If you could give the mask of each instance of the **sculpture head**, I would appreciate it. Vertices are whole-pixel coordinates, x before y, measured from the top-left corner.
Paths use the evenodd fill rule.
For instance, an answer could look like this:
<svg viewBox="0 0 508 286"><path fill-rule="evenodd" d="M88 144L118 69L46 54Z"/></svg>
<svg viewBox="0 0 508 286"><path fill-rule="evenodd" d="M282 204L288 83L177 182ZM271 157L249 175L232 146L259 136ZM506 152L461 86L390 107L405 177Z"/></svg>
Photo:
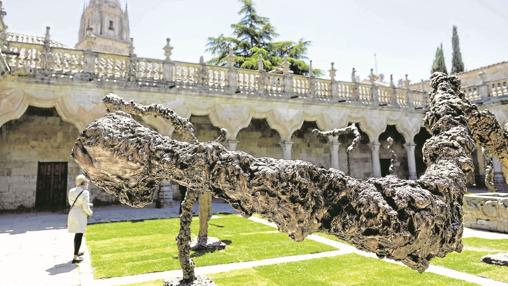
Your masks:
<svg viewBox="0 0 508 286"><path fill-rule="evenodd" d="M87 177L97 186L114 195L123 203L135 207L141 207L152 202L154 193L158 188L158 178L152 171L152 167L149 159L153 143L152 136L160 138L155 131L141 125L128 114L121 112L113 112L92 122L78 137L72 150L72 155Z"/></svg>

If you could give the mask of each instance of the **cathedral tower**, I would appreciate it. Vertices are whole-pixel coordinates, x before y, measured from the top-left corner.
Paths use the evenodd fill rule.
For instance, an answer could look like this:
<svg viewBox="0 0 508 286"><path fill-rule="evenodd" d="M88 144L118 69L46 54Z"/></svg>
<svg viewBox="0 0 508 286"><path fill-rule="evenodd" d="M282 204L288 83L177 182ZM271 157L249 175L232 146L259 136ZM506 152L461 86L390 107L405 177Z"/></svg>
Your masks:
<svg viewBox="0 0 508 286"><path fill-rule="evenodd" d="M127 4L123 11L118 0L91 0L84 8L81 18L78 43L74 46L78 49L90 49L97 52L103 52L127 55L129 54L130 41L129 20L127 9Z"/></svg>

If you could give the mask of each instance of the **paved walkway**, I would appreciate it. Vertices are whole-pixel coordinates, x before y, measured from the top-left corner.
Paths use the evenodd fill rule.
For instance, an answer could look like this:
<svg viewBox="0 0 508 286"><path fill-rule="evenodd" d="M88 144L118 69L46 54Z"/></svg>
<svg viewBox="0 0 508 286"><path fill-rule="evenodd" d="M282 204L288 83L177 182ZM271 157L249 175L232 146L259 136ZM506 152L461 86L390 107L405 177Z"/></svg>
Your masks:
<svg viewBox="0 0 508 286"><path fill-rule="evenodd" d="M0 215L0 286L37 285L65 286L82 285L115 285L153 280L164 278L177 277L182 272L178 271L171 271L100 280L93 280L90 258L85 253L85 262L78 267L70 263L72 256L72 234L68 234L66 228L66 215L62 213L50 213L39 212L35 213L11 214ZM310 235L309 239L332 246L339 250L315 254L282 257L249 262L210 266L197 268L197 273L208 274L258 266L313 259L321 257L341 255L347 253L355 253L369 257L376 257L372 254L360 251L351 246L315 235ZM137 209L117 206L111 207L97 208L93 218L89 222L101 222L125 220L137 220L173 217L178 216L178 205L168 209ZM431 266L428 271L438 274L483 285L508 285L488 279L436 266ZM508 234L503 234L467 229L465 229L464 237L479 237L491 239L508 239ZM214 202L214 212L227 213L234 212L227 204ZM273 226L266 221L253 216L250 220ZM394 261L386 260L388 262L400 264ZM197 214L197 205L194 210Z"/></svg>

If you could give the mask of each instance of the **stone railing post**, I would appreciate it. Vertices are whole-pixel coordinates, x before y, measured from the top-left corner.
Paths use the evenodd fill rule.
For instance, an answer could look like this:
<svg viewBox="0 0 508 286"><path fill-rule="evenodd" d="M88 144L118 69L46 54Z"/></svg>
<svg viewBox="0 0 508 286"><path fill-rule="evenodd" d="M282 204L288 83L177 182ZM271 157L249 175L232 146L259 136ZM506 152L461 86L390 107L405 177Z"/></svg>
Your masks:
<svg viewBox="0 0 508 286"><path fill-rule="evenodd" d="M290 97L294 94L293 87L293 76L290 69L290 64L287 58L288 57L285 57L282 65L283 71L283 93L288 96L286 97Z"/></svg>
<svg viewBox="0 0 508 286"><path fill-rule="evenodd" d="M391 90L390 99L390 104L393 106L399 106L398 102L397 101L397 90L393 80L393 74L390 74L390 86Z"/></svg>
<svg viewBox="0 0 508 286"><path fill-rule="evenodd" d="M331 69L329 70L330 82L330 96L331 98L338 97L337 83L335 78L337 70L334 68L334 64L332 61L331 65Z"/></svg>
<svg viewBox="0 0 508 286"><path fill-rule="evenodd" d="M283 154L283 159L287 160L291 160L292 156L292 148L293 142L286 140L282 140L280 144L282 148Z"/></svg>
<svg viewBox="0 0 508 286"><path fill-rule="evenodd" d="M360 100L359 91L359 84L357 80L356 73L356 69L352 67L351 80L353 84L352 93L351 97L353 102L354 101L358 101Z"/></svg>
<svg viewBox="0 0 508 286"><path fill-rule="evenodd" d="M229 54L226 59L227 59L227 64L228 70L227 77L228 89L230 93L237 93L239 92L238 83L238 71L235 69L236 57L231 49L229 53Z"/></svg>
<svg viewBox="0 0 508 286"><path fill-rule="evenodd" d="M406 97L407 105L408 109L413 109L414 107L413 96L414 96L411 89L410 88L410 81L408 78L408 74L405 74L405 79L403 83L404 88L406 93Z"/></svg>
<svg viewBox="0 0 508 286"><path fill-rule="evenodd" d="M163 75L164 81L169 82L175 82L175 77L174 79L175 73L175 65L173 61L172 63L171 57L173 48L170 43L170 38L166 38L166 44L163 48L165 59L163 65Z"/></svg>
<svg viewBox="0 0 508 286"><path fill-rule="evenodd" d="M372 104L377 106L379 103L379 98L378 87L375 83L376 77L373 72L373 69L371 69L369 79L371 87L370 90L370 94L371 104Z"/></svg>
<svg viewBox="0 0 508 286"><path fill-rule="evenodd" d="M415 146L417 146L413 143L408 143L404 145L407 153L408 165L409 179L412 180L416 180L417 178L416 166L415 155Z"/></svg>
<svg viewBox="0 0 508 286"><path fill-rule="evenodd" d="M329 139L330 144L331 164L330 163L331 168L338 169L339 169L339 153L340 143L338 140L338 136L331 136Z"/></svg>
<svg viewBox="0 0 508 286"><path fill-rule="evenodd" d="M256 92L262 96L267 96L268 94L268 79L269 81L268 75L264 68L264 63L261 54L258 54L258 70L259 74L258 81L258 91Z"/></svg>
<svg viewBox="0 0 508 286"><path fill-rule="evenodd" d="M309 84L309 97L313 98L316 97L316 82L315 77L313 73L313 70L312 59L309 64L308 82Z"/></svg>
<svg viewBox="0 0 508 286"><path fill-rule="evenodd" d="M203 87L204 89L208 89L209 83L208 73L208 69L205 62L204 63L204 58L202 55L199 60L200 65L199 76L199 85Z"/></svg>
<svg viewBox="0 0 508 286"><path fill-rule="evenodd" d="M43 51L41 57L41 68L43 71L47 71L51 69L53 64L53 59L50 36L50 28L51 27L47 26L43 44Z"/></svg>
<svg viewBox="0 0 508 286"><path fill-rule="evenodd" d="M478 74L481 80L481 84L479 87L479 95L481 100L483 101L489 98L489 89L487 81L486 83L485 73L482 71Z"/></svg>
<svg viewBox="0 0 508 286"><path fill-rule="evenodd" d="M370 144L371 150L372 167L373 171L373 177L381 177L381 173L380 156L379 152L380 150L380 143L376 141Z"/></svg>
<svg viewBox="0 0 508 286"><path fill-rule="evenodd" d="M3 8L3 3L4 2L0 1L0 50L5 51L3 50L7 50L8 46L7 35L7 25L5 25L4 18L7 14Z"/></svg>
<svg viewBox="0 0 508 286"><path fill-rule="evenodd" d="M127 81L132 82L136 81L137 73L137 63L138 61L137 56L134 52L134 45L133 43L134 39L132 38L130 39L129 54L129 61L127 75Z"/></svg>

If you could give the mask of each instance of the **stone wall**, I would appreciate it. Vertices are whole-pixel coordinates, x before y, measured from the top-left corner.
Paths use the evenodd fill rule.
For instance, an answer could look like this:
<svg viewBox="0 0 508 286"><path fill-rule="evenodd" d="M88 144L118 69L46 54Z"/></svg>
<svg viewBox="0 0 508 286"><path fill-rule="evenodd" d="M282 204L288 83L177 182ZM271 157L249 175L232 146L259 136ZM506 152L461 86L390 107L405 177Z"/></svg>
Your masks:
<svg viewBox="0 0 508 286"><path fill-rule="evenodd" d="M2 136L0 140L0 209L32 208L35 206L38 162L68 162L68 174L67 185L69 189L74 186L74 178L81 171L70 157L70 152L75 139L78 135L78 130L70 124L65 122L59 117L54 109L36 109L30 107L27 113L17 120L9 122L2 127ZM92 191L92 199L110 201L112 197L100 191Z"/></svg>

